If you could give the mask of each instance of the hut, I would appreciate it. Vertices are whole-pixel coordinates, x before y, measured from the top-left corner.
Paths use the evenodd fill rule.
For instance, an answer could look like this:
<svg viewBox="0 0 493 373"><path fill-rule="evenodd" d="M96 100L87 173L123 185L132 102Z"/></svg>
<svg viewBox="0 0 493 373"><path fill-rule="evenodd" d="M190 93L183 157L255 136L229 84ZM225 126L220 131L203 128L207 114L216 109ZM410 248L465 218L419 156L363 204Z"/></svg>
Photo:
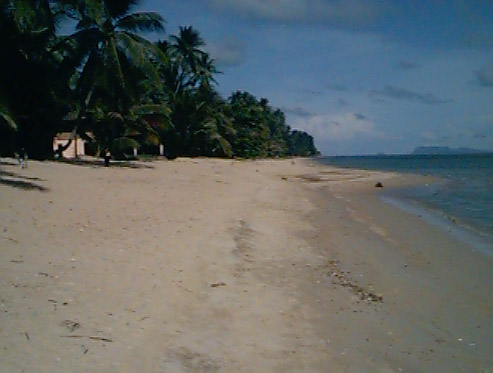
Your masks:
<svg viewBox="0 0 493 373"><path fill-rule="evenodd" d="M85 141L79 135L75 135L72 142L69 147L62 152L62 158L76 158L85 155ZM59 148L65 146L70 139L71 133L69 132L61 132L57 133L53 139L53 150L55 154Z"/></svg>

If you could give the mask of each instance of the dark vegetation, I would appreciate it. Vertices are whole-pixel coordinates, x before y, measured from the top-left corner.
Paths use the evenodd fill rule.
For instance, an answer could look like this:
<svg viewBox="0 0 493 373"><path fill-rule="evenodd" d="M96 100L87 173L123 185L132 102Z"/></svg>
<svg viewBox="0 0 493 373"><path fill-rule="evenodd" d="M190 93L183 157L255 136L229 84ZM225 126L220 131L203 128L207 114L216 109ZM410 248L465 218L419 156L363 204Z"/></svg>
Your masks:
<svg viewBox="0 0 493 373"><path fill-rule="evenodd" d="M204 41L193 27L181 27L178 34L154 43L141 36L147 32L164 32L163 18L155 13L131 13L139 0L4 0L0 2L0 33L2 37L0 60L0 154L11 155L23 146L33 158L49 158L53 157L52 140L56 132L66 131L85 137L88 132L92 134L88 148L98 156L106 149L121 157L127 148L141 148L141 152L156 153L158 144L164 144L167 156L273 157L293 155L308 156L317 154L312 137L304 132L292 131L287 124L284 113L270 106L266 99L258 99L246 92L236 92L226 99L217 94L215 77L218 73L214 61L204 50ZM75 31L70 35L60 35L59 26L68 23L75 23Z"/></svg>

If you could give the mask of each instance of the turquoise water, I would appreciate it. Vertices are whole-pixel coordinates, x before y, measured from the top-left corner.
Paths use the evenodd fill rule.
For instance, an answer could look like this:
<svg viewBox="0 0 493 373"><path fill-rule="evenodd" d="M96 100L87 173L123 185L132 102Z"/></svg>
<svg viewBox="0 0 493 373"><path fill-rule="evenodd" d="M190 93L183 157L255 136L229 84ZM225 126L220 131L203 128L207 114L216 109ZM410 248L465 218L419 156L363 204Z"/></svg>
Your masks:
<svg viewBox="0 0 493 373"><path fill-rule="evenodd" d="M441 181L432 185L410 188L404 188L392 191L393 197L410 199L422 205L440 213L444 216L451 217L451 221L459 221L468 228L479 234L489 242L493 242L493 154L475 154L471 155L411 155L326 157L320 158L320 163L333 165L338 167L401 172L435 176L439 177Z"/></svg>

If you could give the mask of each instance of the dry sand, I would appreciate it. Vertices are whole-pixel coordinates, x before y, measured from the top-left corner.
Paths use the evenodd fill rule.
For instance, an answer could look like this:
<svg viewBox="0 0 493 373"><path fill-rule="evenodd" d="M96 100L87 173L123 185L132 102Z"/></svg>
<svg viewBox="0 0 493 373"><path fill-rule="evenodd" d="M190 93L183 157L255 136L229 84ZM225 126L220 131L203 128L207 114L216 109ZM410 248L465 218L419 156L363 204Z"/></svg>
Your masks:
<svg viewBox="0 0 493 373"><path fill-rule="evenodd" d="M219 371L265 372L304 371L316 372L409 371L491 371L493 366L492 317L492 260L415 216L409 215L380 201L374 183L381 180L386 186L423 180L391 174L323 168L305 160L243 161L190 159L133 163L124 167L103 168L92 162L77 165L49 162L30 162L28 169L20 170L10 158L1 163L0 196L0 372L154 372Z"/></svg>

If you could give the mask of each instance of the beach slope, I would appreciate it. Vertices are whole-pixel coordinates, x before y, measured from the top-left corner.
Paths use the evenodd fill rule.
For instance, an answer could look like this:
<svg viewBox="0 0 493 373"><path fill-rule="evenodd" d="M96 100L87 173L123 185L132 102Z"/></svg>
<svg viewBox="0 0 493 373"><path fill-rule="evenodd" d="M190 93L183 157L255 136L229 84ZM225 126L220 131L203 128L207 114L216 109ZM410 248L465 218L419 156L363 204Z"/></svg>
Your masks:
<svg viewBox="0 0 493 373"><path fill-rule="evenodd" d="M322 167L303 159L254 161L183 159L122 164L107 168L90 161L77 164L30 162L28 169L20 170L12 159L1 163L0 199L0 370L6 372L29 371L115 372L152 371L453 371L486 371L492 367L492 260L418 217L410 215L382 202L374 185L377 180L388 186L410 182L409 176Z"/></svg>

